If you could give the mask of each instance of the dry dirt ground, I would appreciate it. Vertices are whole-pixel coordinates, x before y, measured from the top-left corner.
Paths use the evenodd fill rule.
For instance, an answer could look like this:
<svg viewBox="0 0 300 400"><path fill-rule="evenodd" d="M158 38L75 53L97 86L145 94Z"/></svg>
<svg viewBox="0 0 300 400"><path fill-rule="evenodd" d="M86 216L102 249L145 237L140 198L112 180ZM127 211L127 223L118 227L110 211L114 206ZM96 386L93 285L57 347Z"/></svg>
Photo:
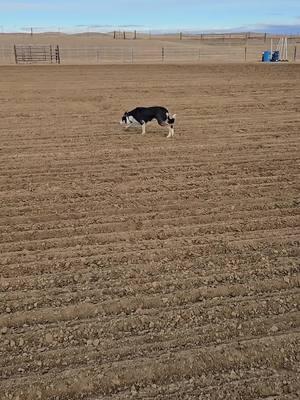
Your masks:
<svg viewBox="0 0 300 400"><path fill-rule="evenodd" d="M193 66L88 66L0 67L0 74L0 242L0 399L7 399L171 399L298 399L300 395L299 378L300 317L299 308L299 203L300 65L247 65L229 64ZM119 120L123 112L136 105L165 105L178 115L174 140L164 138L167 132L153 123L143 137L138 130L121 131Z"/></svg>

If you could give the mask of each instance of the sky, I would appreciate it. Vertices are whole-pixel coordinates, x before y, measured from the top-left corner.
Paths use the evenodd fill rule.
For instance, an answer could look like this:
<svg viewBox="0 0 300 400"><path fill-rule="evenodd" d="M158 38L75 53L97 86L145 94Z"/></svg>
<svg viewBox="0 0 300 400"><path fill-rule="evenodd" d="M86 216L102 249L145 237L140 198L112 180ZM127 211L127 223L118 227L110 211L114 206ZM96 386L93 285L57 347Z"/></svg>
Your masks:
<svg viewBox="0 0 300 400"><path fill-rule="evenodd" d="M0 31L26 30L30 27L48 30L59 29L66 30L79 29L83 30L88 29L102 31L115 29L157 30L176 31L185 30L204 32L209 31L261 31L287 33L300 33L300 0L163 0L28 0L0 0Z"/></svg>

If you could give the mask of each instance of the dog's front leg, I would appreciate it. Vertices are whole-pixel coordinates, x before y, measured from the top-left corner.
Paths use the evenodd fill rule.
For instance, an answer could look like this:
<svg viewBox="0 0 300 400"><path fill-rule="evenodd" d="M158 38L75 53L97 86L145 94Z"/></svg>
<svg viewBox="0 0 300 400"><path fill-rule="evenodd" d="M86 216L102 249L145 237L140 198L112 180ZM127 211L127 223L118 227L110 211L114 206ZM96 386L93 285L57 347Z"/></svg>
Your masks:
<svg viewBox="0 0 300 400"><path fill-rule="evenodd" d="M174 134L174 127L175 126L171 125L171 135L173 138Z"/></svg>
<svg viewBox="0 0 300 400"><path fill-rule="evenodd" d="M144 121L141 121L142 125L142 134L143 136L146 132L146 125Z"/></svg>
<svg viewBox="0 0 300 400"><path fill-rule="evenodd" d="M169 134L168 132L167 138L168 138L172 137L174 133L171 127L169 126L168 125Z"/></svg>

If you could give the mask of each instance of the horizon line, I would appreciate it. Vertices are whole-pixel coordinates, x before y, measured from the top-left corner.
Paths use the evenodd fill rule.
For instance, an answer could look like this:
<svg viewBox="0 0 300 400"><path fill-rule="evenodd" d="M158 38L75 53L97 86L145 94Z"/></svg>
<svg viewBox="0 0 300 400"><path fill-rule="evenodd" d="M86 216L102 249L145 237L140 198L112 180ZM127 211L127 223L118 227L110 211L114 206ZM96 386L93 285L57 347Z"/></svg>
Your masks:
<svg viewBox="0 0 300 400"><path fill-rule="evenodd" d="M122 25L118 26L106 25L97 25L93 24L89 25L59 26L34 26L5 28L5 26L0 24L0 34L30 34L32 32L36 34L50 33L73 34L85 33L90 34L107 34L115 32L132 32L136 31L137 33L158 35L161 34L168 34L168 35L181 33L192 34L243 34L283 34L300 35L300 25L261 25L260 27L248 26L244 26L233 28L213 28L209 29L191 28L151 28L140 25Z"/></svg>

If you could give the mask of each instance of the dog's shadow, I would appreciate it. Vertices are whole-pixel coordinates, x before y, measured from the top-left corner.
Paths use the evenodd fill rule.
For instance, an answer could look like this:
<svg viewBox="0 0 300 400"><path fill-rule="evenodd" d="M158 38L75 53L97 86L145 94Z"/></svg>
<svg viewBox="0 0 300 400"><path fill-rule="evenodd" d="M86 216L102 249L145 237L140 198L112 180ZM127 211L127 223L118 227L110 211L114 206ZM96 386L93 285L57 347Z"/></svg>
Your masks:
<svg viewBox="0 0 300 400"><path fill-rule="evenodd" d="M164 132L158 130L152 129L153 130L148 129L145 134L142 134L140 130L138 129L130 129L132 130L129 130L122 132L123 135L127 135L131 137L137 137L139 136L143 138L151 137L162 138L167 137L168 133L168 131Z"/></svg>
<svg viewBox="0 0 300 400"><path fill-rule="evenodd" d="M150 135L153 137L153 136L158 137L167 137L169 132L167 128L168 127L164 127L156 126L155 124L149 125L151 124L147 124L145 134L142 134L142 127L137 125L138 126L131 126L127 128L121 127L122 130L122 134L132 136L137 136L146 137ZM175 133L176 135L176 130Z"/></svg>

